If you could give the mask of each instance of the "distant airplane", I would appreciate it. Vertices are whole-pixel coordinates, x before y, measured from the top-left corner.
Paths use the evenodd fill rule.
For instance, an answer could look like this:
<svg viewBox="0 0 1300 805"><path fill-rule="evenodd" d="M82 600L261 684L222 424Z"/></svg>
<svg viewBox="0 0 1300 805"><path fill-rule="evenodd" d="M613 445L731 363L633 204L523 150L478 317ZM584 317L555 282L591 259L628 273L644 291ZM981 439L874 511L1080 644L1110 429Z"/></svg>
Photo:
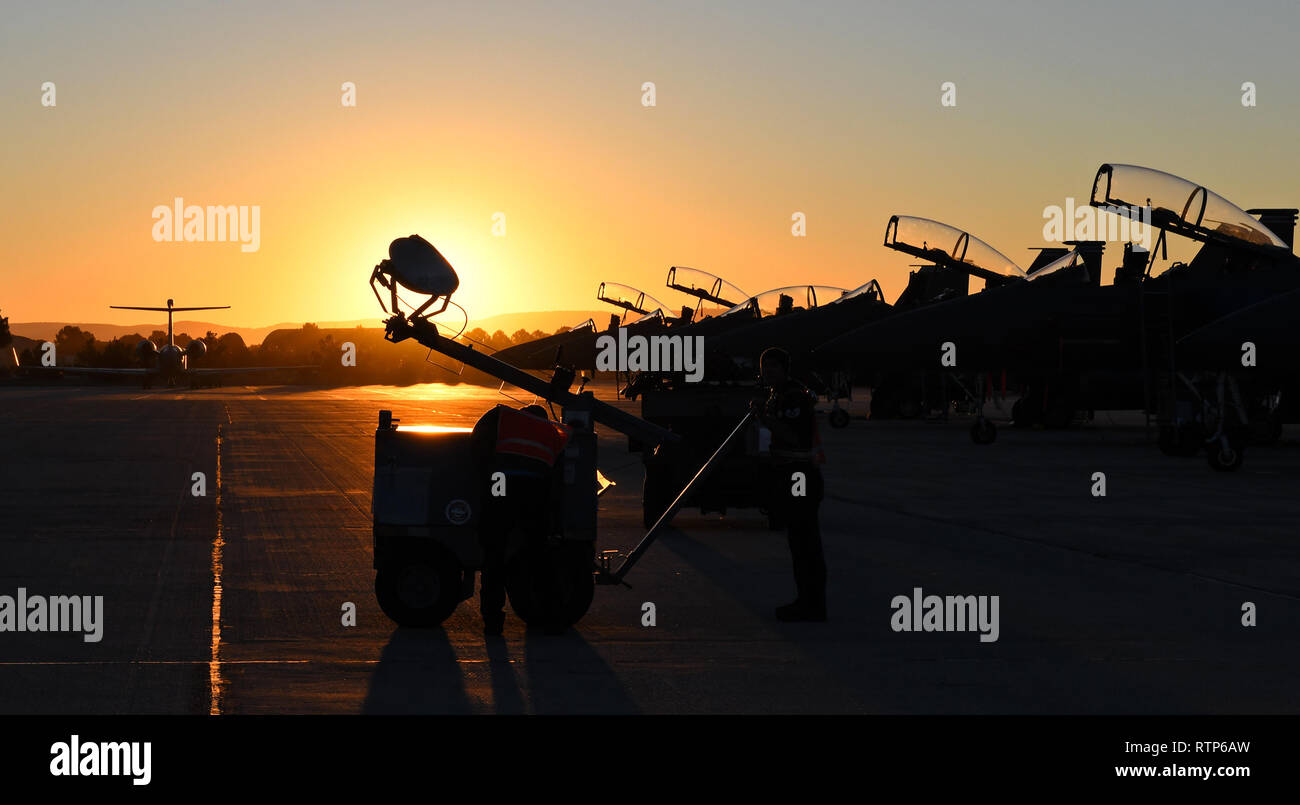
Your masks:
<svg viewBox="0 0 1300 805"><path fill-rule="evenodd" d="M229 306L175 307L173 299L167 299L167 307L109 306L113 309L164 312L168 314L167 343L159 348L147 337L136 346L135 356L144 365L140 368L41 367L49 371L85 375L125 375L141 377L145 388L149 388L156 377L169 386L176 386L179 379L189 378L192 384L199 377L209 377L233 374L244 374L294 370L318 369L313 365L257 367L197 368L190 366L191 362L203 358L207 349L205 342L195 337L185 349L175 344L173 329L173 313L178 312L229 309Z"/></svg>

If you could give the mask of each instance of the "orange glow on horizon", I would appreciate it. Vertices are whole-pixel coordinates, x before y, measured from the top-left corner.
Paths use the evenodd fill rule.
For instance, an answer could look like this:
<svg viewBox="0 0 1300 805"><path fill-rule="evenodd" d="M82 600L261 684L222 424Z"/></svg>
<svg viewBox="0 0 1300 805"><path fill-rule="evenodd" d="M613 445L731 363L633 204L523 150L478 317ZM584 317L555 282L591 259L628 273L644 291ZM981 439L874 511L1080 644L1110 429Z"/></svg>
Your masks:
<svg viewBox="0 0 1300 805"><path fill-rule="evenodd" d="M1188 52L1217 52L1222 35L1249 36L1260 58L1285 59L1290 47L1263 44L1287 28L1226 32L1218 24L1158 42L1081 19L1077 33L1125 57L1090 60L1086 79L1050 40L1023 31L1033 15L950 7L943 28L923 31L905 8L841 8L834 26L820 15L668 9L654 19L601 3L580 11L523 4L502 12L398 2L382 28L368 28L347 8L260 9L250 14L198 9L151 16L143 10L88 7L66 21L41 8L18 14L2 36L13 82L0 90L6 116L6 211L0 222L6 254L0 311L14 321L140 323L133 313L108 310L109 304L229 304L206 320L229 326L262 327L283 323L381 320L366 280L392 239L418 232L445 253L462 277L456 299L474 320L510 312L606 309L594 296L601 280L630 284L675 305L692 301L663 285L669 265L687 265L719 275L751 295L802 282L853 288L877 278L891 302L903 290L912 260L880 246L885 223L892 214L923 215L966 229L1024 266L1041 240L1043 206L1087 196L1098 164L1120 158L1200 180L1243 207L1292 205L1300 200L1300 165L1288 158L1297 113L1286 105L1205 116L1204 76L1161 85L1161 111L1175 137L1098 140L1095 126L1121 131L1149 125L1151 101L1132 76L1162 72ZM260 249L244 254L235 243L157 243L151 238L151 210L178 197L196 205L255 205L260 208ZM49 64L60 65L58 106L45 109L34 92ZM966 76L956 109L939 108L939 85L951 71ZM917 64L911 33L934 38L935 64ZM1079 119L1080 109L1101 110L1091 126L1043 125ZM657 81L657 105L642 106L642 83ZM356 82L357 106L340 103L343 81ZM185 70L163 58L183 40ZM791 236L793 214L806 215L806 237ZM120 26L123 13L133 13L150 24ZM93 35L108 24L124 29L118 38ZM505 214L505 236L492 232L496 213ZM1108 273L1118 262L1118 246L1107 252Z"/></svg>

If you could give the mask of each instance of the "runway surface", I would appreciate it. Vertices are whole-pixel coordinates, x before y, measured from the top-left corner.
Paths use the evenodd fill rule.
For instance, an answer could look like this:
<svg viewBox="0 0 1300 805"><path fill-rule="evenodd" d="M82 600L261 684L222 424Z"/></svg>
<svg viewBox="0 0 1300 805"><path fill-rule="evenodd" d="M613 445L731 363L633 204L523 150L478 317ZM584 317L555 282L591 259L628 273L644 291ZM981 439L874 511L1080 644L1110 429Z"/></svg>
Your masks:
<svg viewBox="0 0 1300 805"><path fill-rule="evenodd" d="M685 511L628 577L631 588L598 588L590 613L565 636L534 635L508 614L505 640L489 644L481 634L476 599L463 604L442 630L398 630L374 602L369 506L376 413L386 407L406 423L469 424L502 396L494 389L431 386L326 390L250 387L190 391L0 386L0 594L104 596L103 640L87 644L79 633L0 632L0 713L1115 713L1300 712L1300 687L1294 682L1300 635L1300 446L1292 429L1279 447L1252 449L1239 473L1214 473L1203 460L1162 457L1138 426L1097 423L1066 432L1003 430L992 446L972 445L963 423L853 421L844 431L823 426L828 496L821 513L830 575L828 624L782 624L771 611L794 596L785 538L752 509L707 516ZM917 587L927 594L1000 596L999 640L982 643L976 633L894 632L890 600ZM600 500L601 547L628 549L640 539L640 462L617 433L602 432L600 468L619 485ZM1092 496L1095 472L1106 473L1107 496ZM1241 625L1245 602L1256 605L1257 626ZM645 602L655 603L657 625L641 625ZM194 496L194 473L204 473L206 496ZM356 605L356 626L342 623L347 603Z"/></svg>

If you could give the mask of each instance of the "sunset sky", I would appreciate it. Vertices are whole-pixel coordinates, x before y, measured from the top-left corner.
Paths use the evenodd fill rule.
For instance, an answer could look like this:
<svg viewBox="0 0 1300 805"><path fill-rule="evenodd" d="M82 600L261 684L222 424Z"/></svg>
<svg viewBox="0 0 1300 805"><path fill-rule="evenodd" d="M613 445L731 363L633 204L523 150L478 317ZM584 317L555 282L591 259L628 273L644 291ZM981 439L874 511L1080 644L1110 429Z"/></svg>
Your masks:
<svg viewBox="0 0 1300 805"><path fill-rule="evenodd" d="M980 3L816 4L659 2L617 3L84 3L7 5L0 33L0 106L3 110L0 312L17 320L136 322L141 314L106 309L109 304L230 304L211 319L229 325L376 318L380 313L364 282L394 237L419 232L440 248L461 273L459 301L477 318L514 311L600 308L593 295L601 279L633 284L673 303L684 298L663 287L667 267L679 263L717 273L750 293L797 282L854 286L878 277L891 301L904 287L909 259L880 246L891 213L928 216L965 228L1025 266L1041 239L1044 206L1088 198L1095 169L1106 160L1147 165L1197 180L1242 206L1300 206L1300 63L1295 40L1300 10L1293 2L1259 3L1248 14L1224 3L1030 3L993 10ZM151 210L180 196L191 204L260 205L260 250L244 254L236 243L155 243ZM957 84L957 107L940 107L940 84ZM1241 84L1257 83L1258 107L1241 106ZM807 237L791 237L791 214L807 215ZM341 105L341 84L356 83L357 107ZM42 83L56 84L57 107L42 107ZM642 107L642 83L656 84L656 107ZM496 212L506 213L506 237L491 234Z"/></svg>

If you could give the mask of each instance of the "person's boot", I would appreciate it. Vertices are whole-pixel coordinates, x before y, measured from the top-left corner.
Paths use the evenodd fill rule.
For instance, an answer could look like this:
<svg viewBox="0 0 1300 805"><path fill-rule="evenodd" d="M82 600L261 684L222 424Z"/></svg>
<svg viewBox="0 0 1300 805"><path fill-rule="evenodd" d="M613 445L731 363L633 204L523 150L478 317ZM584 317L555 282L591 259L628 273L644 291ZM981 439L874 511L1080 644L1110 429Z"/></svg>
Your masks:
<svg viewBox="0 0 1300 805"><path fill-rule="evenodd" d="M827 618L826 610L824 605L812 604L799 599L789 604L776 608L775 615L777 619L784 622L825 622Z"/></svg>

